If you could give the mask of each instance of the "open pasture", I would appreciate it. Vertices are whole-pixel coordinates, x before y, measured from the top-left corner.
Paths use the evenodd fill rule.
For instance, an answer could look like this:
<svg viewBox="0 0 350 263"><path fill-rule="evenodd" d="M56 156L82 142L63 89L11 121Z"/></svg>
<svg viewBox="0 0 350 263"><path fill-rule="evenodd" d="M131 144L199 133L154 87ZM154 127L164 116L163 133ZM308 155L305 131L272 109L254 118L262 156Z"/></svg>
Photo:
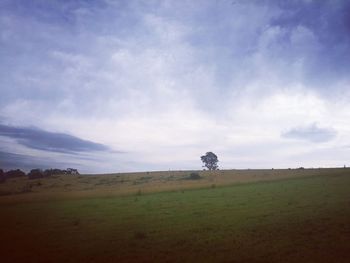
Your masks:
<svg viewBox="0 0 350 263"><path fill-rule="evenodd" d="M168 191L146 192L130 188L129 194L117 195L101 194L104 192L88 191L90 195L74 195L74 190L62 192L61 197L41 194L30 193L4 196L0 197L1 223L0 249L2 262L350 262L350 175L347 169L321 170L319 175L311 174L310 170L303 170L298 176L281 180L251 182L229 185L222 185L218 174L215 187L209 178L203 179L208 181L208 187L192 184L196 189L190 189L191 183L185 184L187 188L179 188ZM279 171L260 171L261 176L268 177ZM48 180L58 180L52 178L41 180L44 188ZM86 180L96 180L88 176ZM107 176L100 176L104 180Z"/></svg>
<svg viewBox="0 0 350 263"><path fill-rule="evenodd" d="M94 197L99 196L118 196L143 193L150 193L168 191L175 191L188 189L213 187L245 183L279 180L290 178L307 177L313 176L350 174L350 169L338 168L331 168L327 169L282 169L260 170L228 170L206 171L170 171L127 173L88 175L67 175L53 176L42 179L38 179L30 180L26 177L9 179L4 183L0 184L0 203L3 201L21 201L50 199ZM191 179L191 173L199 174L200 179Z"/></svg>

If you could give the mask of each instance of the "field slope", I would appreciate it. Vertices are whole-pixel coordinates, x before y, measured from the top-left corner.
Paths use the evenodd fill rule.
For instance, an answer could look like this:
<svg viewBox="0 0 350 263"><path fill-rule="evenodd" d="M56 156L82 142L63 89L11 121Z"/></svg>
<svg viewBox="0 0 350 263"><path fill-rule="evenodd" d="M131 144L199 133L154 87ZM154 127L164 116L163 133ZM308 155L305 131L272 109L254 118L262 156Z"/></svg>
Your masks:
<svg viewBox="0 0 350 263"><path fill-rule="evenodd" d="M6 196L0 197L1 224L0 247L1 262L350 262L350 174L345 168L343 172L339 171L301 176L279 180L260 180L245 183L229 185L211 184L204 188L192 189L186 188L169 191L144 192L138 191L123 195L92 195L81 197L66 196L61 198L43 199L33 198L31 193L18 195L21 199L11 199Z"/></svg>

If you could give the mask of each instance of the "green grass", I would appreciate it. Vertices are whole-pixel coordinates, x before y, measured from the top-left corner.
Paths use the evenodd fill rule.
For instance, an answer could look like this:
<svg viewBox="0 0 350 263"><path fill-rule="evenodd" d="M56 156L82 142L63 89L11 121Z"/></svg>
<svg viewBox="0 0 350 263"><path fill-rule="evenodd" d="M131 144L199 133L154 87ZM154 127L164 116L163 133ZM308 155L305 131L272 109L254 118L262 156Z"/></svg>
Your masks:
<svg viewBox="0 0 350 263"><path fill-rule="evenodd" d="M294 179L201 189L147 194L138 194L120 197L91 198L10 204L0 204L1 213L0 222L2 228L0 240L1 262L198 262L350 262L350 175L338 175Z"/></svg>

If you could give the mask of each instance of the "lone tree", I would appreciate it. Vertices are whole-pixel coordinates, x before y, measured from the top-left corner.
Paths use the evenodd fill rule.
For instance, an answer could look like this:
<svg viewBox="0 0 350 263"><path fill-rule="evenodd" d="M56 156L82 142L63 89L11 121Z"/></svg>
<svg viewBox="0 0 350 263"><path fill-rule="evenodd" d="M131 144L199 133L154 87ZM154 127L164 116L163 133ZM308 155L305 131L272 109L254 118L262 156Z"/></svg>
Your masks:
<svg viewBox="0 0 350 263"><path fill-rule="evenodd" d="M218 160L218 159L216 155L212 152L207 152L205 155L201 156L201 159L204 164L203 168L204 167L208 168L208 170L217 170L218 168L218 164L217 166Z"/></svg>

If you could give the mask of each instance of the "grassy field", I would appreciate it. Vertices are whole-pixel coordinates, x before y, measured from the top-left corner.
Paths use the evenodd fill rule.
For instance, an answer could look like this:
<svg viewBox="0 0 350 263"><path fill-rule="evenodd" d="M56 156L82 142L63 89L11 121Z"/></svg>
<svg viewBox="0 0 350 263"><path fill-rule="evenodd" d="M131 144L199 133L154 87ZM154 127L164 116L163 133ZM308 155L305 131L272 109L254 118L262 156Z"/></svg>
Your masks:
<svg viewBox="0 0 350 263"><path fill-rule="evenodd" d="M313 169L305 170L219 171L214 174L200 172L203 179L192 181L187 179L188 172L175 172L121 175L85 176L70 178L62 177L28 181L24 179L9 181L1 186L0 208L1 214L0 220L1 230L0 242L1 262L350 262L350 169ZM19 191L29 183L33 184L29 191ZM148 175L149 179L139 179ZM141 180L149 182L137 183ZM54 194L50 195L50 188Z"/></svg>
<svg viewBox="0 0 350 263"><path fill-rule="evenodd" d="M15 178L7 180L6 183L0 184L0 202L17 201L49 200L67 198L67 199L103 196L120 196L140 193L150 193L168 191L174 191L190 189L229 185L242 183L259 182L292 178L328 175L333 175L350 174L350 169L336 168L328 169L286 169L264 170L230 170L208 171L177 171L155 172L128 173L72 176L72 175L51 176L50 178L30 180L26 178ZM189 176L193 172L198 173L202 179L199 180L190 180Z"/></svg>

